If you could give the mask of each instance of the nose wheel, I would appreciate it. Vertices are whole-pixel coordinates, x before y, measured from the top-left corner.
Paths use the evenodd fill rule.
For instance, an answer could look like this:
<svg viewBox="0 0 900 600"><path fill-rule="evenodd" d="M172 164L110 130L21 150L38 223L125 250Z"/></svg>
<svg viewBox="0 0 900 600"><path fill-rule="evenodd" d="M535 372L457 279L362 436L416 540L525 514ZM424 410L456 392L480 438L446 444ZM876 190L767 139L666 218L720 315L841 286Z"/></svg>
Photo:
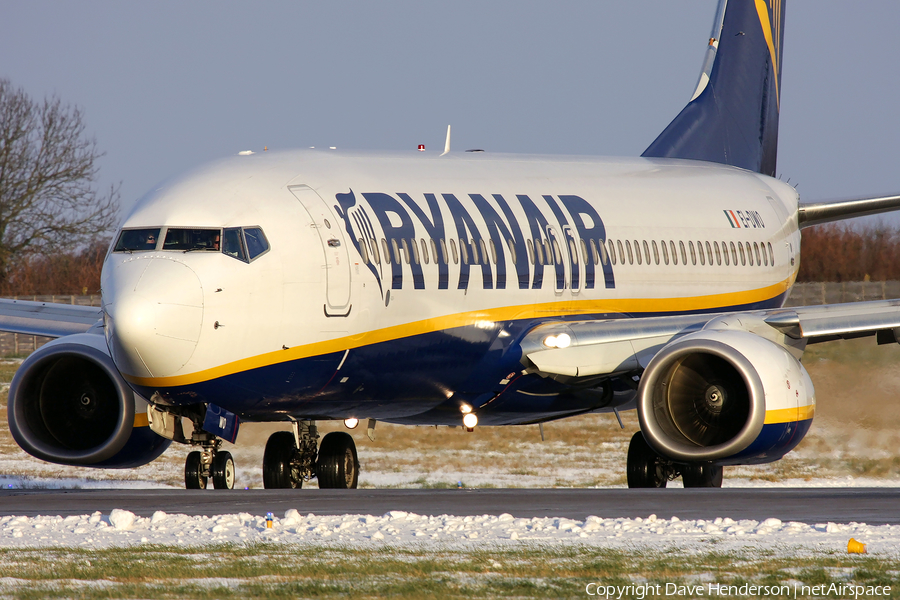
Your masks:
<svg viewBox="0 0 900 600"><path fill-rule="evenodd" d="M221 440L204 432L195 432L190 443L202 446L202 450L190 452L186 458L184 475L186 489L206 489L210 478L215 489L233 489L235 480L235 469L233 457L229 452L219 450Z"/></svg>

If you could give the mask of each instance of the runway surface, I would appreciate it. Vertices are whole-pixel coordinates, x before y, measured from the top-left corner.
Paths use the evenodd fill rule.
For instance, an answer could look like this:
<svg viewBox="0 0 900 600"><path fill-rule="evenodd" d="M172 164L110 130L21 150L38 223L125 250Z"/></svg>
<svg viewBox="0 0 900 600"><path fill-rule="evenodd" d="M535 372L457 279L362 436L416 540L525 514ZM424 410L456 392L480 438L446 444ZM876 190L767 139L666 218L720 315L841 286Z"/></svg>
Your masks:
<svg viewBox="0 0 900 600"><path fill-rule="evenodd" d="M280 514L292 508L303 514L329 515L356 514L382 515L394 509L424 515L497 515L509 513L516 517L563 517L582 520L591 515L605 518L646 517L655 513L659 518L708 519L719 517L761 520L772 517L811 524L833 522L837 523L900 524L900 488L762 488L721 489L478 489L416 490L123 490L116 489L72 490L0 490L0 516L79 515L100 511L106 514L116 508L128 510L140 516L151 516L157 509L172 514L201 515L232 514L242 512L259 515L269 512Z"/></svg>

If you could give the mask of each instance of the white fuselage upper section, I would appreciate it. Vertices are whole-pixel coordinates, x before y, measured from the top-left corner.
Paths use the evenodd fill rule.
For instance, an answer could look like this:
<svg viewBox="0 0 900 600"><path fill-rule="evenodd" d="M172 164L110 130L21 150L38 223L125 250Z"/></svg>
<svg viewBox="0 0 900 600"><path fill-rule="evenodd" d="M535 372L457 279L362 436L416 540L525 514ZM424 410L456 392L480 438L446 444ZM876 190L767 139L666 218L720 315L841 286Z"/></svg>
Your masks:
<svg viewBox="0 0 900 600"><path fill-rule="evenodd" d="M776 180L743 170L696 161L493 155L487 153L387 155L307 150L231 157L171 181L139 200L122 228L198 228L258 227L264 231L270 250L249 263L222 253L152 250L109 253L103 272L103 295L109 341L117 365L132 382L147 386L187 385L258 367L438 331L477 338L480 324L571 315L648 315L767 305L784 300L799 267L796 190Z"/></svg>

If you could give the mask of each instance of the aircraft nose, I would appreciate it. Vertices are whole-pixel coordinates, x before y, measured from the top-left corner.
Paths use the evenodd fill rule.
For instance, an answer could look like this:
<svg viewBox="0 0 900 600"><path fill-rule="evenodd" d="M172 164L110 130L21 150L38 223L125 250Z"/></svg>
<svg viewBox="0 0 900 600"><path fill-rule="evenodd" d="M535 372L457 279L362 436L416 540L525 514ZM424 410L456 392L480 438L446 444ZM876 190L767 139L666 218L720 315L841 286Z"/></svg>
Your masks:
<svg viewBox="0 0 900 600"><path fill-rule="evenodd" d="M185 264L171 259L155 257L151 258L137 258L115 265L105 284L104 296L111 299L105 304L106 316L106 332L113 359L122 373L139 377L164 377L176 374L191 358L199 340L203 316L203 292L201 283L195 272Z"/></svg>

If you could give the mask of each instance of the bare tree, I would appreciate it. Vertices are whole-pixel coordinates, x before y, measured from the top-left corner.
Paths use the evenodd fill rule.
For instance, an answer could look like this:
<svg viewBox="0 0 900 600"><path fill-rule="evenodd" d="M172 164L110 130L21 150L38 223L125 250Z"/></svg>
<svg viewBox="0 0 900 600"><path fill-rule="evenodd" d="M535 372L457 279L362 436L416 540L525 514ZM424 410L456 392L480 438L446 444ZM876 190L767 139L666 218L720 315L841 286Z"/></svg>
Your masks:
<svg viewBox="0 0 900 600"><path fill-rule="evenodd" d="M11 263L26 256L41 253L47 254L62 249L69 252L87 246L99 236L109 231L116 221L119 192L115 185L105 194L101 194L94 188L98 170L96 162L103 154L97 150L95 139L86 137L81 109L64 103L55 95L38 102L33 100L20 88L14 88L8 79L0 78L0 282L6 280Z"/></svg>

